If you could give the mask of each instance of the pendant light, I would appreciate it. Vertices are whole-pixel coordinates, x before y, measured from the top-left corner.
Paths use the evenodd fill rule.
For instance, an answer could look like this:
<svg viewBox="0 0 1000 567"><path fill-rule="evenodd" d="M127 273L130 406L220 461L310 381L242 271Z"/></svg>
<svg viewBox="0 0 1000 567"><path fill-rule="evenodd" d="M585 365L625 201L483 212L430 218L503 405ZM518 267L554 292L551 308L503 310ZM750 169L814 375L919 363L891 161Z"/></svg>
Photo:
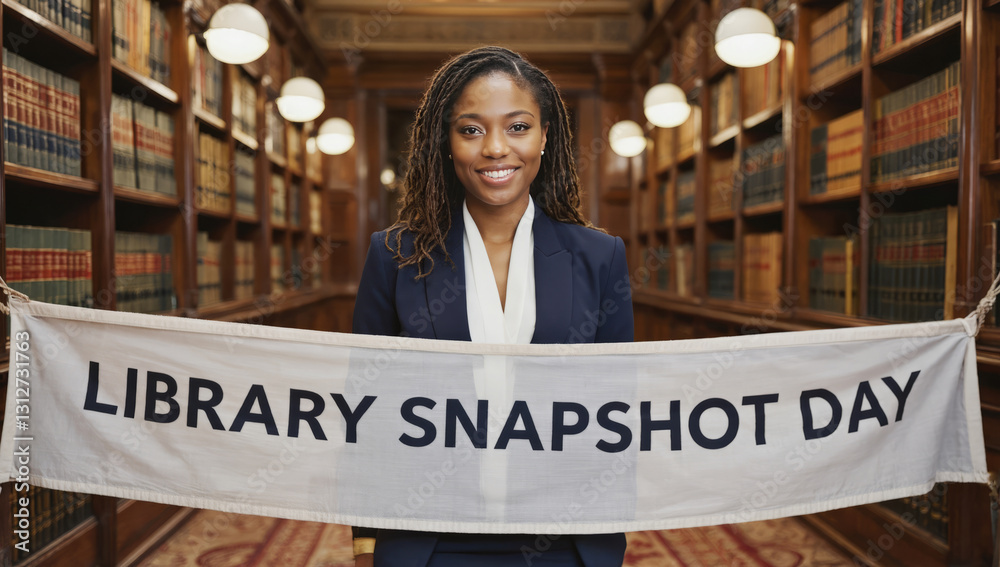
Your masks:
<svg viewBox="0 0 1000 567"><path fill-rule="evenodd" d="M618 122L612 126L609 132L609 138L611 147L614 152L620 156L625 157L633 157L639 155L646 148L647 142L644 131L638 123L630 120L624 120Z"/></svg>
<svg viewBox="0 0 1000 567"><path fill-rule="evenodd" d="M268 24L260 12L248 4L234 3L223 6L214 13L204 34L208 50L213 57L223 63L236 64L245 64L257 60L268 50L269 36Z"/></svg>
<svg viewBox="0 0 1000 567"><path fill-rule="evenodd" d="M340 155L348 151L353 147L355 140L353 128L349 122L342 118L330 118L322 123L318 131L316 142L320 151L326 154L333 155Z"/></svg>
<svg viewBox="0 0 1000 567"><path fill-rule="evenodd" d="M278 111L284 119L293 122L307 122L320 116L325 108L325 98L321 86L313 79L306 77L295 77L285 82L280 91L280 95L276 100Z"/></svg>
<svg viewBox="0 0 1000 567"><path fill-rule="evenodd" d="M662 83L652 87L645 95L643 104L645 116L653 125L664 128L671 128L679 126L687 120L691 113L691 107L683 90L676 85L669 83Z"/></svg>
<svg viewBox="0 0 1000 567"><path fill-rule="evenodd" d="M762 11L752 8L739 8L729 13L719 22L715 35L715 49L720 59L730 65L745 68L761 66L773 60L781 49L781 39L777 37L773 21Z"/></svg>

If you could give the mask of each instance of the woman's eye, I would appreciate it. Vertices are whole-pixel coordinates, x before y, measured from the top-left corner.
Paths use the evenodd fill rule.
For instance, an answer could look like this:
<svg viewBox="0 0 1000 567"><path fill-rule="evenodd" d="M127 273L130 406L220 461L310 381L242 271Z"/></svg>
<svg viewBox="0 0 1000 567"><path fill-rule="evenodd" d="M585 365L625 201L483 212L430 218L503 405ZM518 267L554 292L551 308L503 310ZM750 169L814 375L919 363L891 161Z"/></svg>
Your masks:
<svg viewBox="0 0 1000 567"><path fill-rule="evenodd" d="M523 123L516 123L509 128L515 132L522 132L530 129L530 125Z"/></svg>
<svg viewBox="0 0 1000 567"><path fill-rule="evenodd" d="M471 126L466 126L459 129L459 133L465 135L473 135L479 132L478 128Z"/></svg>

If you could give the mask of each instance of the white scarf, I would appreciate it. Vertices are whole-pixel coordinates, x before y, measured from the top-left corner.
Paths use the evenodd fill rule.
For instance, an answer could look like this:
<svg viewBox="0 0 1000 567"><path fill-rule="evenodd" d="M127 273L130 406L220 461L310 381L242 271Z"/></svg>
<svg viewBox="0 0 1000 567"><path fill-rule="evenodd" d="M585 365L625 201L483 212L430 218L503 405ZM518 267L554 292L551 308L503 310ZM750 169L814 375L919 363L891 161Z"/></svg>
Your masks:
<svg viewBox="0 0 1000 567"><path fill-rule="evenodd" d="M534 204L529 195L529 203L518 224L513 240L508 271L506 301L502 307L494 274L481 234L465 203L463 203L465 272L468 319L471 341L476 343L529 344L533 335L536 316L532 222L534 218ZM497 400L490 405L487 444L494 447L513 400L514 384L508 366L513 360L497 356L483 356L483 367L473 371L478 399ZM507 458L504 452L492 451L482 455L481 489L488 516L492 521L504 521L507 492Z"/></svg>

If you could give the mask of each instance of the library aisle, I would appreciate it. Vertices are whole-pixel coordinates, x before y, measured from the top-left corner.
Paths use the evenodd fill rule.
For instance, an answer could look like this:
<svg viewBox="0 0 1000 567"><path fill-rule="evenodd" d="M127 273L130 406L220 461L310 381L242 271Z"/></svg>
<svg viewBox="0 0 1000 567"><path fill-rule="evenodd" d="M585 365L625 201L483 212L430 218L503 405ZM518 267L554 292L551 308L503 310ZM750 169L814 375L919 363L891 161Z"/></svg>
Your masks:
<svg viewBox="0 0 1000 567"><path fill-rule="evenodd" d="M285 567L354 567L349 528L340 525L293 521L201 510L137 567L242 567L278 565ZM627 533L628 545L624 567L684 567L754 565L758 567L850 567L856 563L830 546L797 520L784 519L690 529Z"/></svg>

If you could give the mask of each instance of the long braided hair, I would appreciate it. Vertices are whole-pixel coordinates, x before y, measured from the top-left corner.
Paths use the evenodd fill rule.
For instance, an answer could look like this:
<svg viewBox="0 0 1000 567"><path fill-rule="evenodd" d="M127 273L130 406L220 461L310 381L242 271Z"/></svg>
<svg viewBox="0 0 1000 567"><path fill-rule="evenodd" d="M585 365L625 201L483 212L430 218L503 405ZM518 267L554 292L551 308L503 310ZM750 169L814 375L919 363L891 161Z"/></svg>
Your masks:
<svg viewBox="0 0 1000 567"><path fill-rule="evenodd" d="M455 174L454 166L444 158L450 153L448 132L453 107L467 85L476 78L501 73L532 94L540 109L542 125L548 124L546 151L537 174L530 187L530 195L549 217L557 221L593 227L580 213L580 185L573 155L572 136L568 114L557 88L544 73L513 51L499 47L481 47L454 57L437 70L419 106L411 132L407 171L403 181L403 200L398 219L388 230L387 246L400 266L417 265L418 279L426 276L435 267L431 252L440 247L450 263L450 256L444 245L445 237L451 226L451 216L464 199L465 190ZM403 232L413 234L412 254L403 252Z"/></svg>

